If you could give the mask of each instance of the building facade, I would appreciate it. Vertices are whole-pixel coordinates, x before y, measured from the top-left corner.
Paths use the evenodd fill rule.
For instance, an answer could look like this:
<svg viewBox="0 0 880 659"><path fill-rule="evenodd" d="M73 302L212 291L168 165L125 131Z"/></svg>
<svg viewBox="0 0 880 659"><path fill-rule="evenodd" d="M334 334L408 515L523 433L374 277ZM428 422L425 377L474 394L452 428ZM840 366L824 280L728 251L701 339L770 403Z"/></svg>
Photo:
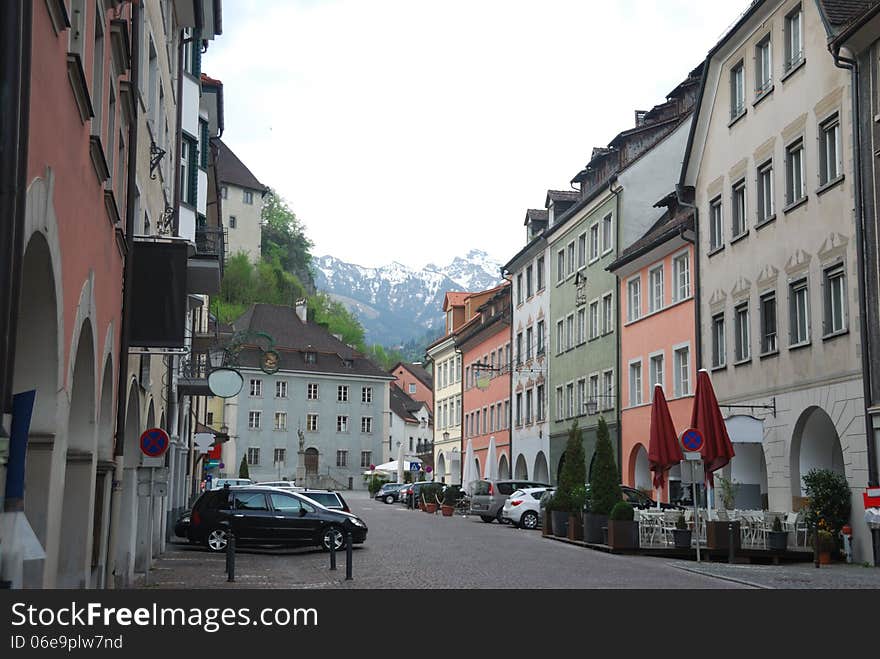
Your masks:
<svg viewBox="0 0 880 659"><path fill-rule="evenodd" d="M390 406L388 442L384 449L383 463L397 460L403 447L404 462L408 463L413 459L423 462L418 456L430 452L433 447L433 427L431 410L425 402L414 399L392 383L389 394ZM438 479L442 479L444 475L438 475Z"/></svg>
<svg viewBox="0 0 880 659"><path fill-rule="evenodd" d="M217 166L221 197L223 201L223 226L227 228L228 252L230 256L243 252L253 264L261 259L261 248L262 226L261 219L262 201L267 189L229 147L226 143L218 139Z"/></svg>
<svg viewBox="0 0 880 659"><path fill-rule="evenodd" d="M427 404L429 410L434 410L433 380L431 375L421 363L410 363L400 362L388 371L396 378L394 384L414 400L421 401Z"/></svg>

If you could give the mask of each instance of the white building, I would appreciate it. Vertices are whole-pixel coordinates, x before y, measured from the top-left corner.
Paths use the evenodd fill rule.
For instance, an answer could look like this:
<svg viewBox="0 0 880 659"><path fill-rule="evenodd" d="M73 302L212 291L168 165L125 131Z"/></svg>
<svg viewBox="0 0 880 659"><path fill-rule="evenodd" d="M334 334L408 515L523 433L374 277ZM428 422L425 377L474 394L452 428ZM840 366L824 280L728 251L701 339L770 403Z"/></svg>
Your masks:
<svg viewBox="0 0 880 659"><path fill-rule="evenodd" d="M218 139L217 168L223 212L223 224L227 229L227 255L232 256L240 252L245 252L251 262L255 263L260 260L262 231L261 222L262 199L267 189L264 185L260 183L249 169L223 141Z"/></svg>

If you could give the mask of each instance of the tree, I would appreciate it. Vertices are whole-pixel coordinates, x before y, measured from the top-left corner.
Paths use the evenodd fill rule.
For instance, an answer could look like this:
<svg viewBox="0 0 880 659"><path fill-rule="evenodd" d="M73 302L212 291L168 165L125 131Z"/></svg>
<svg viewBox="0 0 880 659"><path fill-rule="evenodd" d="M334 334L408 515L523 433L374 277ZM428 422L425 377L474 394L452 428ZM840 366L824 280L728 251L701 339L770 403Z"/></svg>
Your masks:
<svg viewBox="0 0 880 659"><path fill-rule="evenodd" d="M565 504L570 512L577 514L581 512L580 508L584 504L577 495L579 489L583 489L586 482L586 460L583 444L582 433L575 420L570 430L565 451L565 459L560 474L557 492L561 491L565 493L562 500L556 503ZM561 511L564 508L556 508Z"/></svg>
<svg viewBox="0 0 880 659"><path fill-rule="evenodd" d="M243 456L240 464L239 473L239 478L248 479L250 478L249 474L249 470L246 456Z"/></svg>
<svg viewBox="0 0 880 659"><path fill-rule="evenodd" d="M305 228L283 198L270 188L264 196L261 211L262 232L261 239L261 255L268 260L277 260L284 270L297 276L312 292L314 288L309 269L312 257L310 253L313 243L305 236Z"/></svg>
<svg viewBox="0 0 880 659"><path fill-rule="evenodd" d="M600 415L597 432L597 442L590 485L590 511L595 514L608 515L616 503L622 499L619 475L615 461L607 424Z"/></svg>

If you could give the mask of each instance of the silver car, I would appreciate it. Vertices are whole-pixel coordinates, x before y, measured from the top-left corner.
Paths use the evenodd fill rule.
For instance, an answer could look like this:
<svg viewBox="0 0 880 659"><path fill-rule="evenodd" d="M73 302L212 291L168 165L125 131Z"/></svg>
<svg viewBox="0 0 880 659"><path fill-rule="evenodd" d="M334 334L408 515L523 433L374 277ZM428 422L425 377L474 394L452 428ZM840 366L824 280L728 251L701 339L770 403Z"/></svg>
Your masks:
<svg viewBox="0 0 880 659"><path fill-rule="evenodd" d="M537 529L541 524L543 511L541 506L542 496L551 488L541 487L527 488L517 490L506 500L502 509L502 518L520 528L529 529Z"/></svg>
<svg viewBox="0 0 880 659"><path fill-rule="evenodd" d="M503 506L505 501L514 491L525 488L542 487L549 487L550 484L523 480L488 480L484 479L473 482L473 493L471 499L471 514L479 515L482 521L489 523L496 519L499 523L504 523L503 512Z"/></svg>

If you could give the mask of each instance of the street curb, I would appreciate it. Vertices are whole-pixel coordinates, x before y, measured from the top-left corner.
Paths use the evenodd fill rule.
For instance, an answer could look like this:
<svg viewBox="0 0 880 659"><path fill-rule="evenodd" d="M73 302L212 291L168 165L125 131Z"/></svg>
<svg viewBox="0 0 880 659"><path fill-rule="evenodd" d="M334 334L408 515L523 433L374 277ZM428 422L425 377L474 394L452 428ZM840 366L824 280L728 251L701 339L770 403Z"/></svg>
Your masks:
<svg viewBox="0 0 880 659"><path fill-rule="evenodd" d="M776 588L762 584L741 579L734 577L724 576L689 567L668 563L669 566L680 570L709 577L749 586L757 589L768 590L773 590Z"/></svg>

